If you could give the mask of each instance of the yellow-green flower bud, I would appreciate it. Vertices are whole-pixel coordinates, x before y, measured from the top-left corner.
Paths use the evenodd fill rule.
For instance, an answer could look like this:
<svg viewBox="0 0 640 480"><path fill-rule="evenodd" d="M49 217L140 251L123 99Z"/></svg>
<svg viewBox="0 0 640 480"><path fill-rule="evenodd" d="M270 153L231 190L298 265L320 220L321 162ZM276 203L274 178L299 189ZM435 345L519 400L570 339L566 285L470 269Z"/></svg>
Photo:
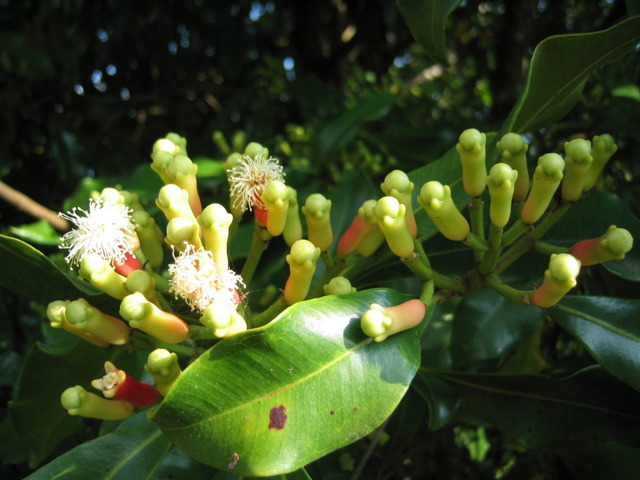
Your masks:
<svg viewBox="0 0 640 480"><path fill-rule="evenodd" d="M490 216L492 224L497 227L502 228L508 223L511 212L511 208L516 181L518 177L518 172L505 163L497 163L491 169L487 181L491 201L490 204Z"/></svg>
<svg viewBox="0 0 640 480"><path fill-rule="evenodd" d="M182 372L178 360L177 354L164 349L156 349L150 353L144 368L155 380L155 387L161 395L166 396L169 391Z"/></svg>
<svg viewBox="0 0 640 480"><path fill-rule="evenodd" d="M99 347L106 347L111 345L111 343L106 341L87 330L77 327L66 319L66 307L70 301L62 300L49 302L47 309L47 316L52 327L62 329L87 341Z"/></svg>
<svg viewBox="0 0 640 480"><path fill-rule="evenodd" d="M189 335L189 330L187 324L180 318L173 314L163 311L154 304L149 301L140 293L134 293L125 297L121 304L119 312L122 317L129 322L130 326L138 329L156 338L161 341L172 344L180 343L187 339Z"/></svg>
<svg viewBox="0 0 640 480"><path fill-rule="evenodd" d="M339 239L337 247L337 257L344 258L355 251L363 240L372 230L377 224L377 218L375 215L375 207L378 200L366 200L358 210L357 214L352 221L350 225L343 235Z"/></svg>
<svg viewBox="0 0 640 480"><path fill-rule="evenodd" d="M172 183L178 186L188 192L188 198L190 207L194 215L198 215L202 212L202 207L197 186L197 176L198 166L192 162L190 158L185 155L177 155L168 163L165 172L170 179Z"/></svg>
<svg viewBox="0 0 640 480"><path fill-rule="evenodd" d="M121 191L111 187L107 187L102 190L99 194L95 196L94 200L98 201L98 198L102 203L102 205L126 205L125 199Z"/></svg>
<svg viewBox="0 0 640 480"><path fill-rule="evenodd" d="M93 285L108 295L118 299L124 298L128 293L125 287L125 277L115 272L110 264L98 254L87 254L81 259L79 273L81 277L87 280Z"/></svg>
<svg viewBox="0 0 640 480"><path fill-rule="evenodd" d="M81 386L67 388L61 395L61 405L67 410L70 415L107 420L121 420L130 417L134 412L134 406L130 402L123 400L110 400L87 391Z"/></svg>
<svg viewBox="0 0 640 480"><path fill-rule="evenodd" d="M389 336L407 330L416 326L421 323L424 318L426 311L426 305L421 301L417 299L413 299L396 306L387 307L377 304L372 304L366 312L361 316L361 327L364 333L378 342L385 340Z"/></svg>
<svg viewBox="0 0 640 480"><path fill-rule="evenodd" d="M121 190L120 193L124 201L124 205L130 208L133 212L145 210L142 205L137 194L125 190Z"/></svg>
<svg viewBox="0 0 640 480"><path fill-rule="evenodd" d="M424 184L421 189L418 199L419 204L423 207L438 229L446 238L456 241L462 241L466 239L470 232L470 227L468 221L457 208L451 196L451 188L447 185L443 185L436 181L431 181Z"/></svg>
<svg viewBox="0 0 640 480"><path fill-rule="evenodd" d="M414 247L413 238L407 227L405 217L406 207L395 198L390 196L385 196L378 200L375 211L379 227L384 235L390 250L396 255L402 258L408 258L412 256L414 252Z"/></svg>
<svg viewBox="0 0 640 480"><path fill-rule="evenodd" d="M196 218L189 203L189 195L187 191L172 183L165 185L160 189L158 197L155 203L163 212L169 221L177 217L182 217L196 222Z"/></svg>
<svg viewBox="0 0 640 480"><path fill-rule="evenodd" d="M467 129L459 136L459 141L456 145L456 149L460 158L462 166L462 170L463 186L465 191L469 196L478 197L482 194L486 186L485 180L487 175L485 158L486 154L485 145L486 135L475 129Z"/></svg>
<svg viewBox="0 0 640 480"><path fill-rule="evenodd" d="M175 248L179 251L183 251L185 247L189 244L193 245L197 248L201 248L202 244L199 236L200 228L198 223L190 219L179 217L177 217L170 220L167 226L167 234L164 241Z"/></svg>
<svg viewBox="0 0 640 480"><path fill-rule="evenodd" d="M244 155L254 158L259 157L269 158L269 150L265 147L259 143L255 142L251 142L245 147Z"/></svg>
<svg viewBox="0 0 640 480"><path fill-rule="evenodd" d="M143 294L146 298L156 304L158 305L156 291L156 281L146 270L135 270L128 275L125 282L125 287L129 293L134 293L138 292Z"/></svg>
<svg viewBox="0 0 640 480"><path fill-rule="evenodd" d="M199 321L210 330L217 338L227 338L243 331L247 330L247 325L244 319L235 309L217 305L211 303L204 311Z"/></svg>
<svg viewBox="0 0 640 480"><path fill-rule="evenodd" d="M584 182L583 191L587 191L591 189L599 177L605 166L618 149L618 148L612 136L607 134L593 136L591 153L593 161L584 177Z"/></svg>
<svg viewBox="0 0 640 480"><path fill-rule="evenodd" d="M357 216L364 223L371 227L366 229L362 234L361 238L357 239L357 243L354 248L357 254L363 257L367 257L373 254L385 241L384 235L378 224L376 213L377 200L370 199L364 202L358 210Z"/></svg>
<svg viewBox="0 0 640 480"><path fill-rule="evenodd" d="M590 141L578 138L564 143L565 157L565 170L561 193L563 201L568 202L574 202L578 200L582 194L586 177L593 159L591 155L591 146Z"/></svg>
<svg viewBox="0 0 640 480"><path fill-rule="evenodd" d="M303 239L295 242L292 246L290 252L285 258L290 268L290 274L287 280L284 291L284 298L287 303L292 304L304 300L308 293L315 271L317 261L321 253L320 248L316 247L312 242Z"/></svg>
<svg viewBox="0 0 640 480"><path fill-rule="evenodd" d="M218 148L223 155L228 155L232 153L231 147L227 141L225 136L223 132L219 130L215 130L212 134L212 141Z"/></svg>
<svg viewBox="0 0 640 480"><path fill-rule="evenodd" d="M565 162L560 155L553 153L549 153L539 157L538 164L533 175L533 180L531 190L521 212L520 219L526 224L532 224L538 221L542 216L548 207L563 177L563 171L565 166Z"/></svg>
<svg viewBox="0 0 640 480"><path fill-rule="evenodd" d="M163 239L163 235L161 230L157 224L154 218L149 215L146 211L141 210L137 210L132 213L132 217L135 224L135 229L140 243L140 247L149 264L154 268L159 268L162 264L164 256Z"/></svg>
<svg viewBox="0 0 640 480"><path fill-rule="evenodd" d="M187 142L186 138L174 132L170 132L166 134L165 138L169 140L175 144L179 149L176 153L176 155L179 154L187 155Z"/></svg>
<svg viewBox="0 0 640 480"><path fill-rule="evenodd" d="M241 130L238 130L233 133L231 140L232 151L238 152L242 151L245 147L247 143L247 135L245 131Z"/></svg>
<svg viewBox="0 0 640 480"><path fill-rule="evenodd" d="M590 266L612 260L621 260L633 247L633 238L630 232L623 228L617 228L614 224L608 228L606 233L600 237L579 242L575 244L570 248L569 253L579 260L583 266Z"/></svg>
<svg viewBox="0 0 640 480"><path fill-rule="evenodd" d="M497 148L500 153L500 162L505 163L517 172L517 177L515 184L513 198L516 202L522 202L526 199L530 186L530 182L527 164L527 153L529 145L525 142L523 137L516 133L506 133L497 144Z"/></svg>
<svg viewBox="0 0 640 480"><path fill-rule="evenodd" d="M288 194L287 187L283 181L277 180L271 180L266 184L261 197L266 207L267 213L267 223L266 227L268 232L273 236L278 236L282 234L286 224L288 209Z"/></svg>
<svg viewBox="0 0 640 480"><path fill-rule="evenodd" d="M387 175L381 186L382 191L388 196L396 198L401 204L405 206L405 218L410 234L414 239L417 235L417 226L413 212L412 197L412 192L414 188L414 184L409 179L405 172L398 170L394 170Z"/></svg>
<svg viewBox="0 0 640 480"><path fill-rule="evenodd" d="M223 168L227 171L240 164L244 156L240 153L234 152L227 156L226 160L223 164Z"/></svg>
<svg viewBox="0 0 640 480"><path fill-rule="evenodd" d="M331 279L328 283L323 286L323 289L326 295L343 295L356 292L356 288L352 286L350 281L346 278L342 276L338 276Z"/></svg>
<svg viewBox="0 0 640 480"><path fill-rule="evenodd" d="M201 226L207 250L211 251L216 265L220 271L224 271L228 270L228 249L229 229L233 221L233 215L229 213L222 205L215 203L207 206L197 220Z"/></svg>
<svg viewBox="0 0 640 480"><path fill-rule="evenodd" d="M166 171L168 165L175 155L179 154L181 150L179 146L167 138L163 138L156 141L153 146L151 156L152 160L151 169L159 175L163 183L171 183Z"/></svg>
<svg viewBox="0 0 640 480"><path fill-rule="evenodd" d="M311 194L306 200L305 205L301 208L307 223L309 240L323 252L329 249L333 241L333 235L330 220L331 201L327 199L321 194Z"/></svg>
<svg viewBox="0 0 640 480"><path fill-rule="evenodd" d="M81 298L70 302L66 305L65 314L66 320L78 329L85 330L105 341L115 345L122 345L128 343L130 336L130 329L125 323L118 319L104 313L92 306L84 299Z"/></svg>
<svg viewBox="0 0 640 480"><path fill-rule="evenodd" d="M541 286L536 289L532 297L532 303L537 306L546 308L554 305L560 301L577 283L577 277L580 271L581 262L569 254L552 254L550 259L549 266L544 275L544 280Z"/></svg>
<svg viewBox="0 0 640 480"><path fill-rule="evenodd" d="M287 199L288 205L285 226L282 234L287 245L291 246L296 241L302 239L303 234L301 221L300 218L297 197L297 191L291 187L287 185Z"/></svg>
<svg viewBox="0 0 640 480"><path fill-rule="evenodd" d="M152 156L161 153L167 153L172 156L178 155L181 151L179 146L172 141L165 137L157 140L154 144L152 148Z"/></svg>

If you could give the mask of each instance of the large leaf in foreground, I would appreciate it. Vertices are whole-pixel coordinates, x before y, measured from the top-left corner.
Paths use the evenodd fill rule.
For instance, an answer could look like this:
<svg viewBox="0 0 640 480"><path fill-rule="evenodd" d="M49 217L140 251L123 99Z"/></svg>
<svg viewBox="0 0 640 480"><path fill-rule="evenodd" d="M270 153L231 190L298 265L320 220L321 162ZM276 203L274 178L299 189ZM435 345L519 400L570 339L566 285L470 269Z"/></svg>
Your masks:
<svg viewBox="0 0 640 480"><path fill-rule="evenodd" d="M371 290L348 295L324 297L294 305L265 327L249 331L218 343L188 367L152 417L179 448L202 462L240 474L264 476L292 471L369 433L386 419L401 400L418 368L420 352L417 332L412 330L393 336L380 343L371 342L360 330L359 318L371 303L397 304L407 300L407 296L388 290Z"/></svg>
<svg viewBox="0 0 640 480"><path fill-rule="evenodd" d="M595 359L607 370L637 390L640 390L640 300L622 299L603 297L568 296L564 298L560 304L549 310L551 317L587 347Z"/></svg>
<svg viewBox="0 0 640 480"><path fill-rule="evenodd" d="M414 386L429 403L430 428L439 428L453 421L468 421L497 428L505 435L514 439L527 449L556 453L571 461L573 469L582 473L578 478L636 478L640 471L639 453L640 443L640 395L599 367L592 367L564 379L551 378L538 375L513 375L467 374L421 369L414 381ZM622 456L633 461L621 464L617 462Z"/></svg>
<svg viewBox="0 0 640 480"><path fill-rule="evenodd" d="M525 88L504 127L505 131L530 132L550 125L566 114L577 103L588 77L596 68L614 62L632 51L640 41L640 17L633 17L606 30L592 33L551 36L537 46L534 52Z"/></svg>
<svg viewBox="0 0 640 480"><path fill-rule="evenodd" d="M169 450L171 444L156 425L148 421L144 421L139 425L129 428L122 428L114 432L78 446L54 460L28 477L28 480L48 480L56 478L68 480L128 480L133 479L140 480L149 479Z"/></svg>

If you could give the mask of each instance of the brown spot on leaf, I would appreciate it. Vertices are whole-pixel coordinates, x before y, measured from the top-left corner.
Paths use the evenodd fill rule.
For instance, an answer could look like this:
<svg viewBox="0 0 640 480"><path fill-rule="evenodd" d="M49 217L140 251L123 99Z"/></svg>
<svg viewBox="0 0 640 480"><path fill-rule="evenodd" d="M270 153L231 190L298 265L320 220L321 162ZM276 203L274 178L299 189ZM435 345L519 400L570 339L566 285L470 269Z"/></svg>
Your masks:
<svg viewBox="0 0 640 480"><path fill-rule="evenodd" d="M334 415L335 412L332 410L330 411L330 415Z"/></svg>
<svg viewBox="0 0 640 480"><path fill-rule="evenodd" d="M285 428L285 423L287 419L286 410L284 404L276 407L271 408L269 418L270 418L269 429L274 428L278 430Z"/></svg>
<svg viewBox="0 0 640 480"><path fill-rule="evenodd" d="M233 453L233 454L230 459L227 468L230 470L234 469L236 466L238 462L240 457L239 456L237 453Z"/></svg>

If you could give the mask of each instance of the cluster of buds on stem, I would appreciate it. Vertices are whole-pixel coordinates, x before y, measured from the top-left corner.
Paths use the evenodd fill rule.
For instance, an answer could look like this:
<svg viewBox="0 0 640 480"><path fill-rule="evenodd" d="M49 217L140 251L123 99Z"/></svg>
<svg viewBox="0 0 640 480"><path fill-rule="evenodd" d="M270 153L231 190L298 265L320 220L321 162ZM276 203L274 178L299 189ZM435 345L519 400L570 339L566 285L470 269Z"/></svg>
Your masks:
<svg viewBox="0 0 640 480"><path fill-rule="evenodd" d="M229 204L212 203L203 207L197 184L198 165L187 156L186 140L173 132L153 144L151 167L164 183L154 203L167 220L164 232L134 193L108 188L94 195L87 210L77 208L63 215L75 227L60 239L69 264L94 287L120 302L119 318L100 311L83 298L50 302L46 313L52 324L100 347L121 346L151 350L144 368L155 381L155 387L139 381L107 361L104 376L91 383L105 398L86 391L79 385L62 394L62 403L70 414L117 420L128 417L138 408L150 407L166 396L182 372L177 352L193 352L196 342L227 338L271 320L281 309L316 295L346 295L354 292L348 267L386 245L424 283L421 297L393 306L372 305L361 317L362 332L377 342L419 325L436 288L463 294L473 288L493 288L516 300L545 308L555 305L575 286L581 267L621 258L633 247L630 232L613 226L601 237L583 241L552 255L541 286L526 294L501 284L497 275L527 249L506 248L553 215L554 198L561 205L570 205L595 184L604 167L617 148L610 135L594 136L593 143L579 138L566 143L564 156L551 152L540 157L530 182L527 161L528 146L522 136L510 132L498 141L499 161L487 172L486 135L474 129L463 131L455 148L461 162L462 190L429 179L417 189L409 176L401 170L391 171L380 185L381 195L362 203L350 225L335 245L331 214L332 200L315 192L299 203L296 189L286 184L284 169L262 144L234 141L235 154L219 134L216 141L227 148L224 166L229 184ZM243 299L267 243L280 235L289 248L286 260L290 272L280 296L256 315ZM437 273L432 267L422 245L426 232L419 232L414 209L414 199L444 238L471 246L476 257L472 273L462 280ZM247 209L254 212L254 235L239 275L230 267L229 244ZM490 230L488 239L484 234L482 197L488 189ZM313 289L317 269L324 273ZM279 291L274 285L270 299L274 300ZM470 204L466 217L459 207ZM322 258L325 269L316 268ZM523 246L530 248L539 237Z"/></svg>

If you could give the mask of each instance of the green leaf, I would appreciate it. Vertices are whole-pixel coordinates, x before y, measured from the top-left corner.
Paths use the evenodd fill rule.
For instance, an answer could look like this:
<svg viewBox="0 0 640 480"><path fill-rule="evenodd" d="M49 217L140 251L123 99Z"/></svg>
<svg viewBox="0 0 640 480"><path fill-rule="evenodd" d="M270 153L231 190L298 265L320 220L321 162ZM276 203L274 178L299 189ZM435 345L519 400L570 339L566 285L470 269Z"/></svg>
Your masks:
<svg viewBox="0 0 640 480"><path fill-rule="evenodd" d="M55 246L59 245L60 241L60 235L47 221L42 220L29 224L9 227L10 233L26 241L40 245Z"/></svg>
<svg viewBox="0 0 640 480"><path fill-rule="evenodd" d="M578 100L589 75L597 68L615 61L630 53L640 41L640 17L632 17L606 30L590 33L552 36L541 42L535 49L524 90L505 124L504 131L530 132L549 126L566 114Z"/></svg>
<svg viewBox="0 0 640 480"><path fill-rule="evenodd" d="M333 154L350 143L365 123L378 119L386 115L394 104L396 97L392 93L373 93L365 97L354 107L344 112L338 117L324 125L313 139L314 147L311 153L311 161L316 165L325 161L327 157Z"/></svg>
<svg viewBox="0 0 640 480"><path fill-rule="evenodd" d="M106 360L113 361L123 352L122 348L103 349L79 340L70 352L64 352L50 349L38 343L31 348L24 361L16 387L14 399L10 404L9 412L17 430L29 443L29 464L36 467L48 457L60 441L70 435L76 429L78 418L69 415L60 405L60 396L66 388L76 385L88 385L89 381L104 374L103 365Z"/></svg>
<svg viewBox="0 0 640 480"><path fill-rule="evenodd" d="M449 16L456 7L460 4L460 0L397 0L397 4L404 19L407 24L412 35L423 47L430 56L435 60L442 63L447 63L445 48L445 25Z"/></svg>
<svg viewBox="0 0 640 480"><path fill-rule="evenodd" d="M121 429L78 446L57 458L26 478L30 480L49 480L54 479L75 480L101 480L129 480L133 479L140 480L151 478L152 474L168 452L171 444L156 425L149 421L145 422L134 427Z"/></svg>
<svg viewBox="0 0 640 480"><path fill-rule="evenodd" d="M549 310L551 317L576 338L583 343L596 360L609 372L634 388L640 391L640 300L633 300L602 297L568 296L563 299L559 305Z"/></svg>
<svg viewBox="0 0 640 480"><path fill-rule="evenodd" d="M464 374L421 369L413 384L429 404L430 428L437 428L454 421L465 421L483 425L491 425L529 449L556 453L593 470L589 478L637 478L638 468L635 464L632 476L619 477L610 473L620 471L613 458L602 452L614 444L637 450L640 445L640 414L638 393L612 377L599 367L592 367L564 379L558 379L535 375Z"/></svg>
<svg viewBox="0 0 640 480"><path fill-rule="evenodd" d="M206 157L197 157L193 160L198 167L198 174L197 172L198 179L207 179L221 177L225 177L225 173L224 162L222 161Z"/></svg>
<svg viewBox="0 0 640 480"><path fill-rule="evenodd" d="M294 304L267 326L242 333L218 343L187 368L152 417L179 448L198 460L224 470L233 465L233 473L264 476L290 472L369 433L387 418L400 401L414 376L420 361L419 341L416 330L402 332L378 344L363 335L358 320L371 303L393 305L408 300L408 296L387 290L370 290L343 296L330 296Z"/></svg>
<svg viewBox="0 0 640 480"><path fill-rule="evenodd" d="M544 312L540 309L513 303L491 290L477 290L464 297L455 310L451 342L451 352L456 368L463 368L481 361L498 358L514 350L536 331L542 324L544 320Z"/></svg>
<svg viewBox="0 0 640 480"><path fill-rule="evenodd" d="M90 303L94 306L110 314L117 314L119 306L118 302L113 299L102 294L88 283L71 277L61 270L39 251L26 243L22 241L8 236L0 235L0 286L5 288L34 301L45 305L52 301L63 299L74 299L91 296Z"/></svg>
<svg viewBox="0 0 640 480"><path fill-rule="evenodd" d="M605 233L610 225L627 229L635 239L640 239L640 222L630 210L628 204L619 197L611 193L599 193L583 198L575 205L567 213L544 237L545 241L565 246L570 246L579 241L598 237ZM627 253L624 260L604 262L603 266L613 273L627 280L640 281L640 242L636 241L631 251Z"/></svg>

